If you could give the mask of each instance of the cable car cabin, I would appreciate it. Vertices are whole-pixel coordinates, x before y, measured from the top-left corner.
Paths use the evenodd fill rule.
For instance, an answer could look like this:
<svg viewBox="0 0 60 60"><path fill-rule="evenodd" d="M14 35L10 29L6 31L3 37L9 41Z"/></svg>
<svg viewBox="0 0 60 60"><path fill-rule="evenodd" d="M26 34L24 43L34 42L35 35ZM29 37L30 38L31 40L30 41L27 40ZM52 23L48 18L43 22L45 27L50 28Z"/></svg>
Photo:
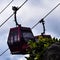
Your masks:
<svg viewBox="0 0 60 60"><path fill-rule="evenodd" d="M38 35L36 36L35 37L35 41L37 42L40 36L41 37L51 39L52 38L51 35Z"/></svg>
<svg viewBox="0 0 60 60"><path fill-rule="evenodd" d="M9 34L7 43L11 52L11 54L26 54L26 49L30 47L29 46L27 43L29 40L33 40L34 42L34 37L32 32L30 28L26 27L21 27L21 24L20 26L13 28L11 28Z"/></svg>

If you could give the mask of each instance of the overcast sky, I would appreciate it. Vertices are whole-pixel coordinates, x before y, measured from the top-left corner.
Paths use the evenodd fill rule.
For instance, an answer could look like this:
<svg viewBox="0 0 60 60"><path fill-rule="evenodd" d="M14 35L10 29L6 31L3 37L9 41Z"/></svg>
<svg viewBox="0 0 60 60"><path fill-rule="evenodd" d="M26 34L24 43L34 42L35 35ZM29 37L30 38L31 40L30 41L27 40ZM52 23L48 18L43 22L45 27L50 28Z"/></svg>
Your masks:
<svg viewBox="0 0 60 60"><path fill-rule="evenodd" d="M19 23L20 24L23 26L32 28L38 21L42 18L52 9L59 3L60 3L60 0L28 0L28 1L17 13L17 20ZM45 21L46 33L44 34L52 35L50 36L55 37L60 38L60 25L59 27L60 23L60 6L58 6L51 14L44 19ZM9 19L10 20L6 22L0 29L0 54L6 49L8 48L7 44L7 40L10 28L11 28L15 27L14 16L13 16ZM0 14L0 24L4 22L13 12L12 10L12 6L17 6L18 7L26 0L14 0L3 13ZM26 60L23 55L22 55L16 56L18 55L14 56L11 55L9 49L4 55L0 56L0 60ZM34 36L39 35L40 35L43 30L43 29L41 24L39 24L33 29L32 30L32 31L34 35ZM11 0L0 0L0 10L1 12L4 8Z"/></svg>

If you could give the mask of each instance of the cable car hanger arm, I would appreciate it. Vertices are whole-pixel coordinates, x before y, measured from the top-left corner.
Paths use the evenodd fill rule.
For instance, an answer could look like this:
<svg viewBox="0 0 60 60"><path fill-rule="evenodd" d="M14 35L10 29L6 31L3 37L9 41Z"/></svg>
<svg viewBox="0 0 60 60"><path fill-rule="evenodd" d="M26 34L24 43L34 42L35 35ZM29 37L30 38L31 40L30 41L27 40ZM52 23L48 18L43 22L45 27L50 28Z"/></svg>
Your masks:
<svg viewBox="0 0 60 60"><path fill-rule="evenodd" d="M16 13L25 3L29 0L26 0L20 7L16 7L14 5L13 9L15 7L16 9Z"/></svg>
<svg viewBox="0 0 60 60"><path fill-rule="evenodd" d="M14 20L16 24L16 26L20 26L19 25L16 18L16 15L17 11L29 0L26 0L19 8L14 6L13 5L12 9L14 12L14 16L15 20Z"/></svg>

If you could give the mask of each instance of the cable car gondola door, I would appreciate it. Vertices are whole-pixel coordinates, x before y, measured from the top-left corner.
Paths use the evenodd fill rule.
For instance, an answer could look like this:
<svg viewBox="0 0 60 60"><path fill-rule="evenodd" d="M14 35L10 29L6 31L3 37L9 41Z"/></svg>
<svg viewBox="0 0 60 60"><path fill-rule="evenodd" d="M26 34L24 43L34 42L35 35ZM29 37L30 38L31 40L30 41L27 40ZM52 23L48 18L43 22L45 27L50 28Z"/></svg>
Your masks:
<svg viewBox="0 0 60 60"><path fill-rule="evenodd" d="M22 38L21 33L21 28L20 30L21 26L18 27L12 28L11 27L9 34L8 41L7 42L9 47L12 54L16 54L20 53L21 49L21 43L22 45L21 40L21 36Z"/></svg>

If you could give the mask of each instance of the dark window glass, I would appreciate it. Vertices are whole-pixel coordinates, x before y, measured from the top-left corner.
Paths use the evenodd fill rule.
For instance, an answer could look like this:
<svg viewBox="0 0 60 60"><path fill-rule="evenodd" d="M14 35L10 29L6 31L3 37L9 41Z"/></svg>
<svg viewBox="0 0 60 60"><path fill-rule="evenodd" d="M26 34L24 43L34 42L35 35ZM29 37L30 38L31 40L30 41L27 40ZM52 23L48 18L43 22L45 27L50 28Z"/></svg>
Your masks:
<svg viewBox="0 0 60 60"><path fill-rule="evenodd" d="M14 41L15 43L18 39L17 40L17 35L14 35Z"/></svg>
<svg viewBox="0 0 60 60"><path fill-rule="evenodd" d="M29 40L33 38L33 34L30 32L23 32L23 37L25 40Z"/></svg>
<svg viewBox="0 0 60 60"><path fill-rule="evenodd" d="M11 38L10 41L11 39L10 43L13 44L13 36L9 37Z"/></svg>

